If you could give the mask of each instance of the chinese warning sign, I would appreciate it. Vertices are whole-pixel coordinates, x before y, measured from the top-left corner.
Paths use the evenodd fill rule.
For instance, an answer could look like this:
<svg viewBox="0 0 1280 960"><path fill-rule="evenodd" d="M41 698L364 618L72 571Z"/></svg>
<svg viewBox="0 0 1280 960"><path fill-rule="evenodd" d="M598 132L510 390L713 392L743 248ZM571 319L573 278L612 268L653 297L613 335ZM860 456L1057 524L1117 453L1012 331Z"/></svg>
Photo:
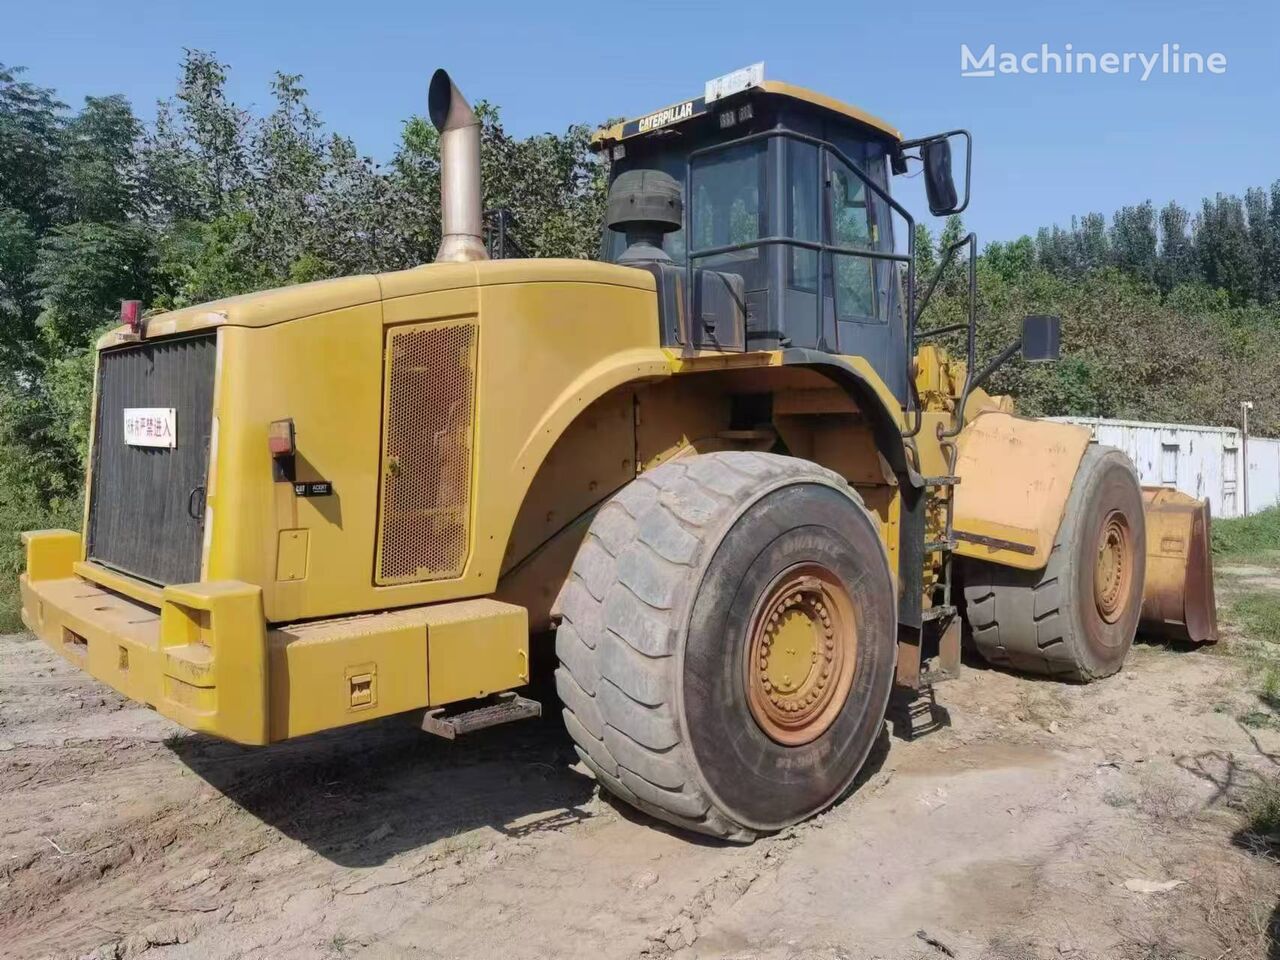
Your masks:
<svg viewBox="0 0 1280 960"><path fill-rule="evenodd" d="M176 447L176 411L172 408L127 408L123 410L124 420L124 436L126 444L132 446L171 448Z"/></svg>

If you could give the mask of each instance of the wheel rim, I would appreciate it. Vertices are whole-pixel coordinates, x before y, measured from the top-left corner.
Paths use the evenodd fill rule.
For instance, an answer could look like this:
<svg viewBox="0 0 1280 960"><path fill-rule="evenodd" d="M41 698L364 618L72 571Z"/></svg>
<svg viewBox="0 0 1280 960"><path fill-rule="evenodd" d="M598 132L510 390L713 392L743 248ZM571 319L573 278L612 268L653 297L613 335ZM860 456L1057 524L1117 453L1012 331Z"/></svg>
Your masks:
<svg viewBox="0 0 1280 960"><path fill-rule="evenodd" d="M857 634L852 600L839 578L825 567L817 563L799 565L783 572L765 591L752 616L748 630L749 643L746 671L748 702L752 715L764 733L777 742L792 747L812 742L831 726L847 700L856 668Z"/></svg>
<svg viewBox="0 0 1280 960"><path fill-rule="evenodd" d="M1094 582L1094 594L1096 607L1101 617L1108 623L1115 623L1124 611L1133 572L1132 538L1127 520L1120 511L1111 511L1104 521L1099 540Z"/></svg>

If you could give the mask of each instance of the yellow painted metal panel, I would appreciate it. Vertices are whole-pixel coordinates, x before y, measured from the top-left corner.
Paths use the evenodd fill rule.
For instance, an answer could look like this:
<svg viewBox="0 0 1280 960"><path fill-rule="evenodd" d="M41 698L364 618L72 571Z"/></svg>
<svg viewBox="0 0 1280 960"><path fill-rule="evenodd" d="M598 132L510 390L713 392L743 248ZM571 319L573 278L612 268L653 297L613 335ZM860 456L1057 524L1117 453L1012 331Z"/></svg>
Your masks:
<svg viewBox="0 0 1280 960"><path fill-rule="evenodd" d="M66 530L25 531L21 536L26 552L26 569L28 578L33 581L63 579L71 575L74 564L79 561L82 551L81 534Z"/></svg>
<svg viewBox="0 0 1280 960"><path fill-rule="evenodd" d="M273 629L268 639L271 685L271 739L275 741L427 706L427 648L425 623L421 617L376 616Z"/></svg>
<svg viewBox="0 0 1280 960"><path fill-rule="evenodd" d="M353 592L371 593L378 483L383 328L380 306L373 304L261 329L229 328L222 332L224 359L215 417L218 439L207 498L209 552L207 574L210 579L234 579L263 585L266 617L274 622L353 612L362 606L351 602ZM294 419L296 441L295 480L329 482L333 489L329 496L299 497L289 482L276 482L266 436L273 420ZM305 578L277 582L279 531L307 529L310 555Z"/></svg>
<svg viewBox="0 0 1280 960"><path fill-rule="evenodd" d="M524 608L489 599L479 599L427 609L435 614L428 623L428 655L429 701L432 706L485 696L529 682L528 617Z"/></svg>
<svg viewBox="0 0 1280 960"><path fill-rule="evenodd" d="M566 427L594 400L623 383L671 375L671 363L657 343L656 303L650 290L594 280L585 282L499 283L413 295L259 329L232 327L222 330L223 360L216 418L218 441L209 493L209 578L262 583L267 619L282 622L460 599L493 592L518 509L542 461ZM471 552L460 575L449 579L384 585L375 584L383 399L384 330L390 325L451 321L475 315L479 331L474 427ZM270 422L293 417L297 439L297 479L331 481L333 496L298 498L288 483L274 483L266 436ZM278 531L302 528L310 530L310 560L305 580L276 581ZM641 272L579 263L584 278ZM507 271L511 277L537 275L536 265ZM553 263L553 276L567 274L573 261Z"/></svg>
<svg viewBox="0 0 1280 960"><path fill-rule="evenodd" d="M72 571L75 575L154 608L159 608L162 596L162 588L155 585L118 572L91 561L81 561L74 564Z"/></svg>
<svg viewBox="0 0 1280 960"><path fill-rule="evenodd" d="M528 682L527 618L522 607L485 599L293 625L265 634L258 589L245 584L215 583L166 588L160 610L134 602L78 577L33 581L24 573L20 579L24 621L36 636L61 656L125 695L190 728L246 744L258 744L428 706L428 639L435 643L435 661L443 674L433 688L440 703L507 689Z"/></svg>
<svg viewBox="0 0 1280 960"><path fill-rule="evenodd" d="M902 136L899 130L877 116L858 107L809 89L780 81L767 80L762 84L766 92L795 99L830 110L871 127L887 135L895 140L901 140Z"/></svg>
<svg viewBox="0 0 1280 960"><path fill-rule="evenodd" d="M265 627L260 588L246 583L223 581L166 587L160 613L160 648L165 694L158 709L188 728L214 733L243 744L268 743Z"/></svg>
<svg viewBox="0 0 1280 960"><path fill-rule="evenodd" d="M309 555L309 531L305 529L286 529L280 531L278 539L276 581L298 581L306 578Z"/></svg>
<svg viewBox="0 0 1280 960"><path fill-rule="evenodd" d="M131 698L155 707L160 713L189 728L247 744L267 743L264 627L259 589L246 584L210 583L167 588L158 611L74 576L58 580L33 581L25 574L20 578L24 622L46 645L77 666Z"/></svg>
<svg viewBox="0 0 1280 960"><path fill-rule="evenodd" d="M562 529L633 478L636 473L636 422L639 416L633 388L624 387L598 400L573 421L561 435L541 465L525 497L511 533L503 563L504 575ZM547 587L551 593L558 592L560 582Z"/></svg>
<svg viewBox="0 0 1280 960"><path fill-rule="evenodd" d="M159 699L160 678L159 637L160 624L158 612L141 606L73 576L59 580L31 581L26 573L20 577L24 622L30 631L56 653L86 672L135 700L153 704Z"/></svg>
<svg viewBox="0 0 1280 960"><path fill-rule="evenodd" d="M1047 562L1079 464L1091 437L1087 427L1021 418L992 410L973 419L959 435L956 473L961 481L955 489L954 529L958 540L957 554L1022 569L1041 569ZM1005 546L971 542L964 535L1009 543Z"/></svg>

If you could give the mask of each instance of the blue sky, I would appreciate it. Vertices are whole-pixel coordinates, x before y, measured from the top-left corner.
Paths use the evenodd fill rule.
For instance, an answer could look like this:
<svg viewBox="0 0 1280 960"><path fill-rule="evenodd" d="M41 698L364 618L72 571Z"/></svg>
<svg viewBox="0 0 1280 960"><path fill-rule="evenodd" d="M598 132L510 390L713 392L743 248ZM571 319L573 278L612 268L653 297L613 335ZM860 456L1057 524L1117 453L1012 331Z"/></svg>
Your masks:
<svg viewBox="0 0 1280 960"><path fill-rule="evenodd" d="M883 116L912 136L963 125L975 134L974 199L966 219L983 240L1011 239L1044 224L1147 199L1197 204L1201 196L1269 183L1280 176L1280 6L1271 0L1218 3L1077 0L1066 5L1041 2L757 2L509 2L291 2L228 0L209 4L0 0L0 62L29 67L29 79L55 88L73 106L86 94L124 93L147 118L156 99L172 93L183 46L210 49L232 68L232 93L242 104L266 104L273 70L302 73L315 106L331 128L353 136L362 150L380 160L391 154L403 118L424 110L426 82L435 66L447 66L468 96L500 104L509 131L526 134L647 111L700 92L705 79L762 59L768 76L819 89ZM1077 51L1158 51L1164 42L1228 58L1223 76L1030 76L960 79L960 44L1018 53L1071 43ZM902 193L919 213L914 182Z"/></svg>

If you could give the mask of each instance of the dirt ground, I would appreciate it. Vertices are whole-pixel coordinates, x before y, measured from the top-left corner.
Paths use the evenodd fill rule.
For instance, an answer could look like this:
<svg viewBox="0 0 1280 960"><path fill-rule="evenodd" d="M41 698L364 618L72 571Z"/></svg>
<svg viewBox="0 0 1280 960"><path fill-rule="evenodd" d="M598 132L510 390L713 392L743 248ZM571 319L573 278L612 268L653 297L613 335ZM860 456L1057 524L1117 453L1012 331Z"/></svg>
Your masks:
<svg viewBox="0 0 1280 960"><path fill-rule="evenodd" d="M453 744L425 736L404 718L266 749L244 750L192 735L84 677L25 634L0 638L0 954L6 957L287 958L337 957L686 958L1096 960L1278 960L1266 930L1277 922L1280 864L1240 829L1239 797L1257 774L1280 766L1280 729L1245 727L1235 718L1257 704L1248 660L1139 644L1121 675L1083 688L1030 680L975 666L936 690L936 703L900 704L855 790L826 815L750 846L724 845L672 833L596 794L555 718L491 730Z"/></svg>

